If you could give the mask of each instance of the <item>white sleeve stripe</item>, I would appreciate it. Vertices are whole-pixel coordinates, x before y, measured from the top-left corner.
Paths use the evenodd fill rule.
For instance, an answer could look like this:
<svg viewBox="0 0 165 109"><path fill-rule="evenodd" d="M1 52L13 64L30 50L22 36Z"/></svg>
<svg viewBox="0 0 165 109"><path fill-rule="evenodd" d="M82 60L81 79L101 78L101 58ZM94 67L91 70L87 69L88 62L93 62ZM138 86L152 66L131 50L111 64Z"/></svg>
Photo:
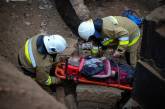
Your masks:
<svg viewBox="0 0 165 109"><path fill-rule="evenodd" d="M29 48L28 46L29 49L28 50L30 55L31 63L32 61L32 65L35 69L36 65L36 64L34 56L32 50L32 39L29 39L29 46L28 44Z"/></svg>
<svg viewBox="0 0 165 109"><path fill-rule="evenodd" d="M118 39L121 41L128 41L129 39L129 37L122 37Z"/></svg>

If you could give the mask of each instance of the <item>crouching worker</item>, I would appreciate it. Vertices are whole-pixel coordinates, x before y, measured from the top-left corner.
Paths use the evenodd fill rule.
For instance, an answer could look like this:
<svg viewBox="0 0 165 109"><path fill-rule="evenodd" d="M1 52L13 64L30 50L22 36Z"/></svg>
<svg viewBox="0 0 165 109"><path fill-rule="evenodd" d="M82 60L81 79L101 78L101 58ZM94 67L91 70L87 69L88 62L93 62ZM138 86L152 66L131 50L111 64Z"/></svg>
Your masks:
<svg viewBox="0 0 165 109"><path fill-rule="evenodd" d="M49 35L51 36L45 35L37 35L27 40L23 48L20 50L18 58L20 66L24 71L25 74L31 77L37 81L40 85L45 85L49 86L54 84L58 84L60 81L60 79L59 79L54 76L50 76L49 74L53 64L56 62L57 55L58 53L62 53L67 47L67 43L65 39L62 36L58 35Z"/></svg>
<svg viewBox="0 0 165 109"><path fill-rule="evenodd" d="M141 36L139 27L131 20L126 17L118 16L107 16L109 17L102 18L98 18L94 20L91 19L87 21L82 22L79 26L78 29L79 36L83 39L87 41L93 39L97 39L95 40L100 42L98 43L104 48L109 46L114 43L116 43L116 47L117 46L113 54L114 58L115 57L123 56L127 51L129 54L129 63L134 67L136 66L137 58L137 54L140 43L140 36Z"/></svg>

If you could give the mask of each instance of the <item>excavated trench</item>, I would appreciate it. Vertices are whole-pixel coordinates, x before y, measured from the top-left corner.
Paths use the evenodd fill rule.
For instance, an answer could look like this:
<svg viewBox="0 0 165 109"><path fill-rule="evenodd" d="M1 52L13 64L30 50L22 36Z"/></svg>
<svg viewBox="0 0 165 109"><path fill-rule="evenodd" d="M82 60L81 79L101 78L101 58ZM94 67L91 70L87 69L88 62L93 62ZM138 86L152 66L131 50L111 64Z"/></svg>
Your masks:
<svg viewBox="0 0 165 109"><path fill-rule="evenodd" d="M24 80L19 78L27 78L14 68L13 66L18 67L17 58L18 52L20 48L24 45L26 39L41 32L45 32L49 34L58 34L63 35L69 41L71 41L67 38L76 39L77 36L73 33L77 33L77 25L83 20L90 18L102 17L110 15L121 15L122 10L129 8L134 10L138 12L142 17L149 13L151 8L146 8L146 6L136 2L129 0L84 0L86 1L80 0L54 0L49 1L45 0L34 0L31 4L24 2L11 2L7 3L3 1L0 1L0 52L0 56L3 57L0 61L2 69L2 75L0 79L0 106L4 109L9 109L8 104L13 102L14 104L12 105L13 109L19 107L19 103L15 103L16 99L23 100L32 100L35 104L37 100L41 101L39 105L33 105L29 106L29 103L34 103L32 102L21 102L20 108L26 107L34 109L43 108L43 109L48 108L50 109L48 105L53 109L59 108L63 109L60 104L56 106L52 103L58 104L57 102L52 100L53 99L44 93L45 92L40 91L41 89L37 87L35 83L29 78ZM117 90L112 88L88 86L79 86L77 89L78 94L79 108L82 109L113 109L115 104L120 98L120 94L121 90ZM21 88L24 89L23 93L18 91L20 87L13 87L17 84L12 84L12 90L5 90L10 89L10 85L9 85L12 80L15 81L17 80L20 84L25 83L22 85L29 87L31 84L32 88L34 83L34 89L30 89L26 92L25 87ZM39 93L43 93L46 95L42 95L43 98L47 98L46 102L50 99L51 103L45 103L41 100L40 95L34 94L30 94L30 92L35 90ZM12 98L10 99L11 95L5 96L3 95L6 93L14 92L20 92L18 93L12 93ZM34 102L33 96L38 96ZM8 61L13 65L8 65ZM16 77L12 74L20 75ZM25 81L31 81L33 82L27 82L27 85ZM6 102L1 102L2 100L6 100ZM23 97L25 97L25 99L19 99ZM6 86L4 91L3 86ZM13 75L11 76L5 76L7 75ZM5 80L7 84L5 82L1 82ZM30 99L26 99L26 98L30 97ZM112 94L113 90L115 93ZM97 89L102 89L101 91ZM11 73L4 73L9 72ZM146 1L142 0L140 1Z"/></svg>
<svg viewBox="0 0 165 109"><path fill-rule="evenodd" d="M33 0L33 4L29 4L26 2L11 2L7 3L3 1L0 1L0 75L1 73L0 80L0 108L3 109L65 109L64 105L61 104L51 96L41 89L32 79L26 76L21 72L17 69L19 67L17 61L17 57L19 49L24 46L26 39L35 35L42 32L46 32L49 34L58 34L62 35L67 38L67 37L71 38L75 37L73 34L61 18L59 14L54 6L51 2L44 2L41 0Z"/></svg>

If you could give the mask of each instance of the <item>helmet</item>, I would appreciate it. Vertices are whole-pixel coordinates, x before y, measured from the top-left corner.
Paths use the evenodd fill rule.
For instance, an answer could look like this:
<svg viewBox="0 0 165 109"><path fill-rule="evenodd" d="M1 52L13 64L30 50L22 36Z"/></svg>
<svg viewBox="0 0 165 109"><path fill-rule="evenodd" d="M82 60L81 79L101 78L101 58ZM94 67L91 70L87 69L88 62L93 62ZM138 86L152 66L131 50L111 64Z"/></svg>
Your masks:
<svg viewBox="0 0 165 109"><path fill-rule="evenodd" d="M52 35L48 36L44 36L43 40L44 42L44 46L45 44L46 49L49 54L62 53L66 48L68 46L66 41L62 36L58 35Z"/></svg>
<svg viewBox="0 0 165 109"><path fill-rule="evenodd" d="M83 39L87 41L88 40L90 36L94 35L95 31L94 24L92 19L89 20L84 22L83 22L79 25L78 30L79 36Z"/></svg>

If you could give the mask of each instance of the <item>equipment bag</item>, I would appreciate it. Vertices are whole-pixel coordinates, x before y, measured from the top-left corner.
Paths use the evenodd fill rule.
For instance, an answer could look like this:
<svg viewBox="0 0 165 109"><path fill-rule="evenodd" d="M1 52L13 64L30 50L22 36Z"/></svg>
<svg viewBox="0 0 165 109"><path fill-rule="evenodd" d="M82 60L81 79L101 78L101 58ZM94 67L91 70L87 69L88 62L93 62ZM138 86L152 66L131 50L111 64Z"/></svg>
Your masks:
<svg viewBox="0 0 165 109"><path fill-rule="evenodd" d="M140 28L143 22L142 18L137 15L136 12L130 9L126 10L125 9L122 13L122 16L126 17L133 21L135 23L136 23Z"/></svg>

